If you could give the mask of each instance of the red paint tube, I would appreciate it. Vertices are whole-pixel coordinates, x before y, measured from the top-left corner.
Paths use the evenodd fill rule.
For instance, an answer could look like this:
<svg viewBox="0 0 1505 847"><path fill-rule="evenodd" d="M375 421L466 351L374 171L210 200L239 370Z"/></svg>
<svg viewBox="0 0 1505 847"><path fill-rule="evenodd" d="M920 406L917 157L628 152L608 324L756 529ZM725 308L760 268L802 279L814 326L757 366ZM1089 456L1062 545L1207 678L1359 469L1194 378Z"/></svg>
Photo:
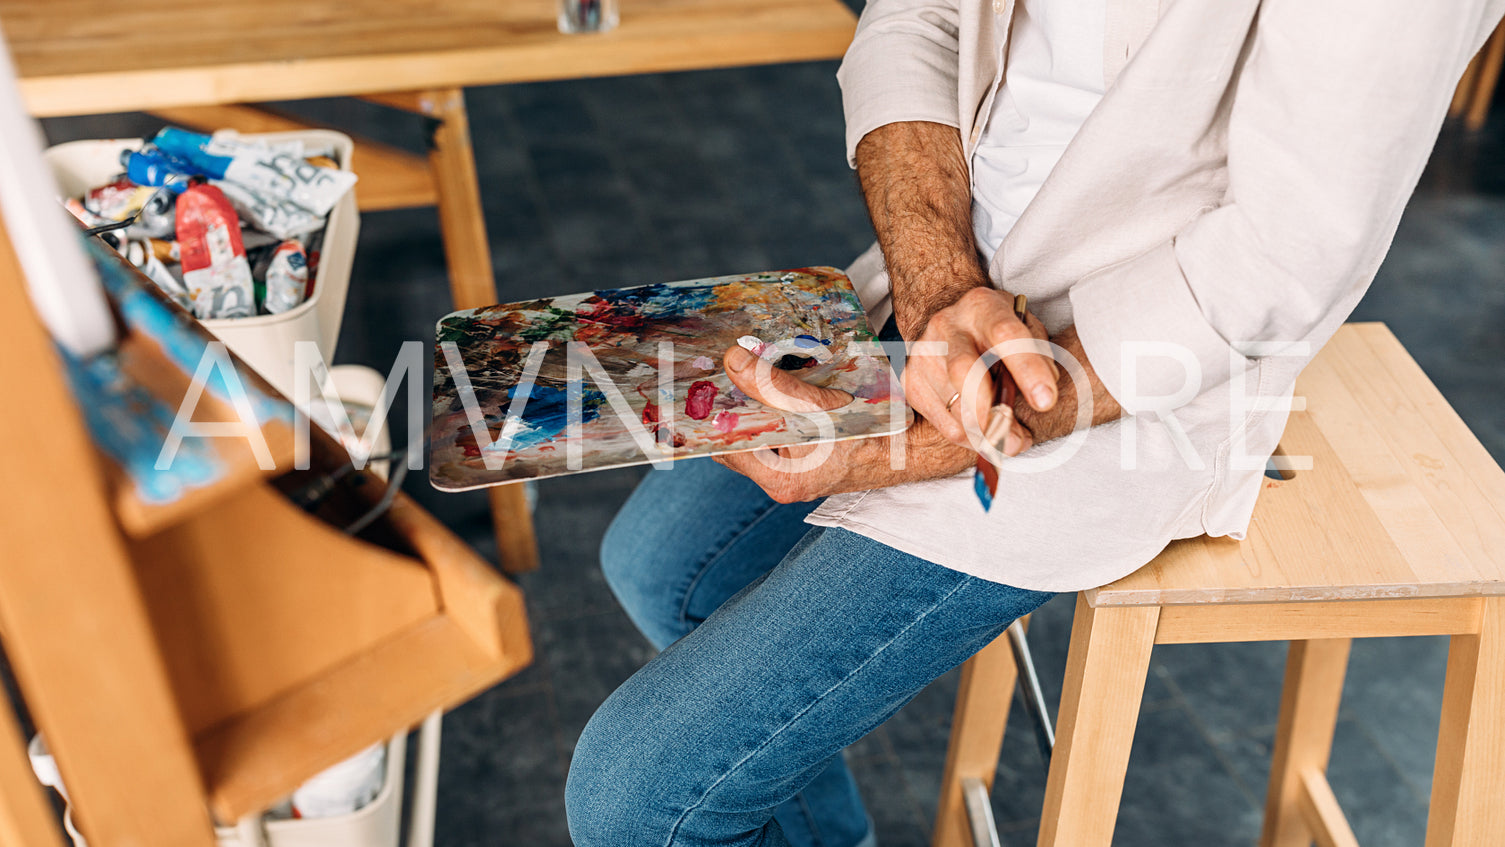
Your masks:
<svg viewBox="0 0 1505 847"><path fill-rule="evenodd" d="M212 185L201 184L190 187L178 200L176 206L176 230L180 248L184 281L191 295L194 314L201 319L253 316L256 312L252 276L241 237L236 213L222 192Z"/></svg>

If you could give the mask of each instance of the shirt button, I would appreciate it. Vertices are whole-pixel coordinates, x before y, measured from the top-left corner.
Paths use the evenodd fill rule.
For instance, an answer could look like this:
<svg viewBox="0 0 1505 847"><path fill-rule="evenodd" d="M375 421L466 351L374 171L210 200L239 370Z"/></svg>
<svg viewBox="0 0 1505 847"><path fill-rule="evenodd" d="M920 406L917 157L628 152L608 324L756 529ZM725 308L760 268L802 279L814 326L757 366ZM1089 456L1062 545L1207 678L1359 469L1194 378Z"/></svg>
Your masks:
<svg viewBox="0 0 1505 847"><path fill-rule="evenodd" d="M977 144L983 129L981 125L976 125L972 130L970 136L970 140L972 144Z"/></svg>
<svg viewBox="0 0 1505 847"><path fill-rule="evenodd" d="M1006 7L1006 0L993 0L992 7L996 15L1003 15Z"/></svg>

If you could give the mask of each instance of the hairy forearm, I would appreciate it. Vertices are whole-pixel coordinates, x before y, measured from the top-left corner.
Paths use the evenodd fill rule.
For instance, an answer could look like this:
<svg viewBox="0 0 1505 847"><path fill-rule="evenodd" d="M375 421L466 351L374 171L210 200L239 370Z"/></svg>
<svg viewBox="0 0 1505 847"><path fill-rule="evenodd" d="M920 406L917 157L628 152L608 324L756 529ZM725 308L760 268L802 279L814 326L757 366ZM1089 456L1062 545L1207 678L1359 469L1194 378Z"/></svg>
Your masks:
<svg viewBox="0 0 1505 847"><path fill-rule="evenodd" d="M1078 389L1067 367L1061 367L1057 385L1057 402L1050 410L1041 412L1034 409L1021 397L1014 406L1017 419L1029 430L1036 444L1069 434L1076 429L1079 410ZM1051 337L1051 341L1067 351L1081 366L1090 390L1091 406L1090 426L1094 426L1115 420L1123 416L1123 410L1098 377L1087 357L1074 325Z"/></svg>
<svg viewBox="0 0 1505 847"><path fill-rule="evenodd" d="M859 461L860 477L849 486L849 490L866 490L951 476L975 465L976 453L969 449L950 442L926 419L918 417L905 433L893 437L904 439L904 460L900 468L894 469L891 450L898 446L890 443L889 439L872 439L862 442L868 451Z"/></svg>
<svg viewBox="0 0 1505 847"><path fill-rule="evenodd" d="M918 339L932 314L949 305L972 288L988 284L987 275L979 260L972 231L970 178L958 129L930 122L904 122L885 125L867 134L856 148L857 171L864 197L890 274L896 322L904 339Z"/></svg>

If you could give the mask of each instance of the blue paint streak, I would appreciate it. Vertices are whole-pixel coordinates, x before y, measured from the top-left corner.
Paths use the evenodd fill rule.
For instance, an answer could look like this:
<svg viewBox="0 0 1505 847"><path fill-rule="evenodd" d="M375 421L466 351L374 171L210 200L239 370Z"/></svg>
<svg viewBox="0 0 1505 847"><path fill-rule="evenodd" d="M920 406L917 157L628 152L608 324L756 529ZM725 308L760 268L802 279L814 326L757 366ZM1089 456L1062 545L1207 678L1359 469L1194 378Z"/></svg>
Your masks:
<svg viewBox="0 0 1505 847"><path fill-rule="evenodd" d="M672 285L666 282L624 289L598 290L593 294L619 310L627 309L647 320L655 320L676 318L706 309L715 302L717 285L711 284L696 286Z"/></svg>
<svg viewBox="0 0 1505 847"><path fill-rule="evenodd" d="M124 470L142 500L150 505L175 501L192 489L210 484L224 473L223 465L209 447L207 439L184 439L167 470L158 470L155 465L166 435L172 425L176 411L136 384L120 371L118 358L112 353L105 353L83 361L59 348L70 384L93 441Z"/></svg>
<svg viewBox="0 0 1505 847"><path fill-rule="evenodd" d="M506 446L511 451L524 450L557 438L564 432L568 424L570 395L575 394L579 399L582 425L599 417L601 408L607 400L600 390L585 388L581 382L573 382L565 389L533 383L530 392L525 384L508 388L509 409L511 400L522 391L524 406L520 415L525 428L514 436Z"/></svg>

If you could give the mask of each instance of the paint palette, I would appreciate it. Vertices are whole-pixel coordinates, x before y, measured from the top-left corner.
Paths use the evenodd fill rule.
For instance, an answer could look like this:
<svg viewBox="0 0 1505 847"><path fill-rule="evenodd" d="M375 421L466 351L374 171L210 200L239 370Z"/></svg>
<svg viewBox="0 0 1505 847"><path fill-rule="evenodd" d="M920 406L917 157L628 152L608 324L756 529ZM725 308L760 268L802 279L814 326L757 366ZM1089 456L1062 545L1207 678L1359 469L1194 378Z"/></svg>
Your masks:
<svg viewBox="0 0 1505 847"><path fill-rule="evenodd" d="M429 468L432 485L444 491L459 491L522 480L757 449L891 434L906 429L912 417L848 278L835 268L816 267L605 290L455 312L438 321ZM852 393L854 402L826 413L787 413L754 401L732 386L721 365L722 353L739 343L806 381Z"/></svg>

